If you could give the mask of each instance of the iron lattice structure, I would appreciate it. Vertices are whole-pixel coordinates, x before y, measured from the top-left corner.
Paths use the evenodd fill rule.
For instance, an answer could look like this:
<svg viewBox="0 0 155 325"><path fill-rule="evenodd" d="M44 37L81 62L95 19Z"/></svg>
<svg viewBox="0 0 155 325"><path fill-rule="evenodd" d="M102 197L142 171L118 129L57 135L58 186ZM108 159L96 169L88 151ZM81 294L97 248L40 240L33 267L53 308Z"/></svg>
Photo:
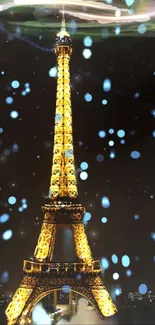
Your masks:
<svg viewBox="0 0 155 325"><path fill-rule="evenodd" d="M69 61L72 52L71 37L63 26L57 35L55 51L57 57L58 65L57 94L56 105L55 124L54 143L52 172L50 185L51 193L49 202L42 207L44 214L44 219L37 245L34 254L35 258L35 262L25 260L23 265L24 277L18 289L15 293L12 300L6 310L8 325L26 325L31 323L31 313L37 302L49 293L55 290L60 290L65 285L69 285L70 289L82 295L92 303L101 316L111 316L116 313L116 308L111 299L104 285L101 275L101 270L99 261L94 260L90 249L82 220L85 210L78 201L78 194L75 169L73 145L72 119L71 104L70 75ZM52 258L55 242L57 227L70 227L73 232L75 247L79 263L52 263Z"/></svg>

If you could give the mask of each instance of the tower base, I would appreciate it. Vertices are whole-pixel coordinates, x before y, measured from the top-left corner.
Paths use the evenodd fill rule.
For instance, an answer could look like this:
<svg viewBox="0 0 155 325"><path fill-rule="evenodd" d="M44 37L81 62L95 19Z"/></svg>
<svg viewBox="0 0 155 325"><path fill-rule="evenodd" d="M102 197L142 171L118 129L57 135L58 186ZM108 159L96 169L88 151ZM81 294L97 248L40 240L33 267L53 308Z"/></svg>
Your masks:
<svg viewBox="0 0 155 325"><path fill-rule="evenodd" d="M16 292L11 303L8 306L6 313L8 321L8 325L27 325L31 323L31 313L36 304L45 296L56 290L60 290L67 285L69 290L76 292L83 296L91 303L102 318L112 316L117 311L103 283L99 261L94 261L88 264L76 263L37 263L29 261L24 261L24 270L26 274L23 279L18 290Z"/></svg>

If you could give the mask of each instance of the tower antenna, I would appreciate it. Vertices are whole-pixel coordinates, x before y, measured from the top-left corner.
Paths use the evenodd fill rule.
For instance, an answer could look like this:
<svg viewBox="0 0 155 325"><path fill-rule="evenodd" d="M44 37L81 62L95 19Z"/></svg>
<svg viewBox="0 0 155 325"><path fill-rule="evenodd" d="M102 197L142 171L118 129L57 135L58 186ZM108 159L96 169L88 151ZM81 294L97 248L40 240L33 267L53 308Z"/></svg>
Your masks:
<svg viewBox="0 0 155 325"><path fill-rule="evenodd" d="M64 31L65 27L65 11L64 6L63 4L62 11L62 28Z"/></svg>

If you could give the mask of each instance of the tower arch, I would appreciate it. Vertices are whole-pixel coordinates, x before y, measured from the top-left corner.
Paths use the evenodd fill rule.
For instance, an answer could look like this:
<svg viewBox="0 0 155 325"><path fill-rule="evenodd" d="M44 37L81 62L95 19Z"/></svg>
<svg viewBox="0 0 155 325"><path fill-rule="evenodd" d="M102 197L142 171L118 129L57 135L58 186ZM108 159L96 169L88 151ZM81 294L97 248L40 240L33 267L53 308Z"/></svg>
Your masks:
<svg viewBox="0 0 155 325"><path fill-rule="evenodd" d="M62 287L57 287L59 288L53 288L48 290L44 290L39 294L36 292L33 296L28 302L26 306L23 310L17 322L17 324L22 325L27 325L31 320L33 311L38 303L44 298L48 295L55 292L56 291L61 291L62 289ZM89 291L84 290L82 287L80 291L80 287L75 289L73 288L75 287L71 287L69 292L73 292L78 294L82 297L86 299L94 308L98 313L98 309L94 299L93 298L89 292Z"/></svg>

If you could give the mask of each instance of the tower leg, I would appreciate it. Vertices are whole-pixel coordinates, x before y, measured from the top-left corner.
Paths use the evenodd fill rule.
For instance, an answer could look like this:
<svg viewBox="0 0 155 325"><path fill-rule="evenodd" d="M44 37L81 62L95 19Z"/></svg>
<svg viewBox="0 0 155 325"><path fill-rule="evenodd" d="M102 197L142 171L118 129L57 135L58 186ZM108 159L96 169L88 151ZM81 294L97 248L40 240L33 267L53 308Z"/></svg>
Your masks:
<svg viewBox="0 0 155 325"><path fill-rule="evenodd" d="M98 276L94 278L92 278L89 282L89 283L91 290L93 296L95 300L102 315L104 315L106 318L115 314L117 310L111 299L111 298L103 283L102 277Z"/></svg>
<svg viewBox="0 0 155 325"><path fill-rule="evenodd" d="M74 237L74 241L77 255L81 262L86 263L90 263L93 259L86 235L85 230L83 223L78 223L80 224L73 224L72 227Z"/></svg>
<svg viewBox="0 0 155 325"><path fill-rule="evenodd" d="M91 292L102 315L106 317L114 315L116 311L116 308L114 304L113 304L109 294L104 285L101 276L97 276L99 277L91 278L89 285L90 285ZM94 260L93 259L90 248L88 244L88 242L84 227L85 226L81 223L82 224L73 224L72 226L74 237L75 244L77 255L82 262L86 263L90 263Z"/></svg>
<svg viewBox="0 0 155 325"><path fill-rule="evenodd" d="M51 262L53 253L55 240L56 236L56 225L54 224L46 223L46 217L45 215L45 220L43 223L37 245L35 250L34 255L35 256L37 261L42 262L43 262L47 257L49 262L50 260Z"/></svg>
<svg viewBox="0 0 155 325"><path fill-rule="evenodd" d="M38 282L38 279L36 278L29 278L25 276L22 281L19 288L17 290L14 295L12 300L9 304L7 308L5 313L7 317L8 325L12 325L16 324L18 318L21 314L25 307L27 302L31 295L34 289ZM28 325L29 323L29 318L27 317L23 318L23 323L20 324L23 325ZM26 315L26 311L25 309L25 313Z"/></svg>

